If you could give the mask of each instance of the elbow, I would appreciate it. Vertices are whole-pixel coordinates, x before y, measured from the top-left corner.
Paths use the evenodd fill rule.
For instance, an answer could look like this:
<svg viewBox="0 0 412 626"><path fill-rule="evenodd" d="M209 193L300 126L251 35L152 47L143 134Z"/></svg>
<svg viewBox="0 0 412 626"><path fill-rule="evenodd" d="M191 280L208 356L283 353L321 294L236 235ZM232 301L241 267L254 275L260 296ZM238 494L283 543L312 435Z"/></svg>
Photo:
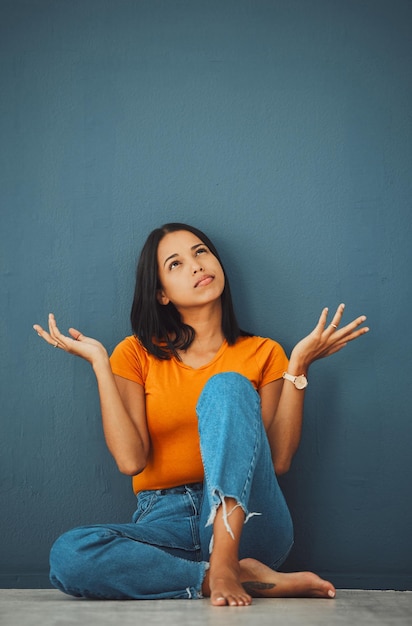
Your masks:
<svg viewBox="0 0 412 626"><path fill-rule="evenodd" d="M275 455L273 458L273 462L276 475L279 476L285 474L290 470L294 456L297 450L297 446L293 445L287 450L282 450L280 454Z"/></svg>
<svg viewBox="0 0 412 626"><path fill-rule="evenodd" d="M119 451L115 454L112 449L111 451L119 471L124 475L133 476L140 474L145 468L147 464L149 456L150 448L142 445L142 446L130 448L129 450L124 450Z"/></svg>
<svg viewBox="0 0 412 626"><path fill-rule="evenodd" d="M134 476L140 473L145 469L146 465L144 462L144 464L140 463L140 464L136 463L124 462L119 462L118 461L117 466L119 470L122 474L130 476Z"/></svg>
<svg viewBox="0 0 412 626"><path fill-rule="evenodd" d="M286 460L277 461L274 463L274 467L276 475L276 476L280 476L286 474L289 470L291 466L291 460L288 460L284 459Z"/></svg>
<svg viewBox="0 0 412 626"><path fill-rule="evenodd" d="M119 470L122 474L130 476L134 476L141 473L145 469L147 462L147 458L146 454L144 458L140 458L126 457L119 459L118 457L116 460L117 466Z"/></svg>

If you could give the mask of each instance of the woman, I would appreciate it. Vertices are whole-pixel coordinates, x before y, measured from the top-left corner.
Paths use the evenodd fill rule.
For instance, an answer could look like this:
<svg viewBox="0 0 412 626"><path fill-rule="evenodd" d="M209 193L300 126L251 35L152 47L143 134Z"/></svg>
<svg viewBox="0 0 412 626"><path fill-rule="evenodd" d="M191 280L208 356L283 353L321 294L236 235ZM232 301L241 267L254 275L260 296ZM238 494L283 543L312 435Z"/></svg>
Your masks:
<svg viewBox="0 0 412 626"><path fill-rule="evenodd" d="M315 329L295 346L288 361L281 346L273 340L249 335L239 329L233 309L228 280L216 249L204 233L186 224L168 224L150 233L139 259L131 318L134 335L120 342L110 359L103 345L72 328L66 337L59 330L51 313L48 332L38 325L33 327L47 343L90 361L97 378L105 439L120 471L132 476L138 505L132 523L81 527L64 534L53 546L50 559L52 583L66 593L89 598L137 599L210 597L213 605L247 606L256 597L308 596L334 598L334 585L309 572L283 573L276 571L293 546L293 531L290 516L275 476L287 471L300 442L307 371L315 360L332 354L366 332L364 315L339 329L345 305L340 305L328 326L325 308Z"/></svg>

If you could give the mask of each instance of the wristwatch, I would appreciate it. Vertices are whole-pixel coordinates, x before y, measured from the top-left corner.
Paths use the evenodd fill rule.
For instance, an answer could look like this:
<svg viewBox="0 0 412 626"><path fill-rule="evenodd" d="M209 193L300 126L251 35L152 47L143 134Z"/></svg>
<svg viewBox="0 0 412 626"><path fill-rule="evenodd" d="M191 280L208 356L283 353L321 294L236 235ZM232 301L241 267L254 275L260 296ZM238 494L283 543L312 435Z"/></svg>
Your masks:
<svg viewBox="0 0 412 626"><path fill-rule="evenodd" d="M287 380L291 382L295 385L296 389L301 390L305 389L308 385L308 381L305 375L303 374L296 376L294 376L284 371L283 375L283 379Z"/></svg>

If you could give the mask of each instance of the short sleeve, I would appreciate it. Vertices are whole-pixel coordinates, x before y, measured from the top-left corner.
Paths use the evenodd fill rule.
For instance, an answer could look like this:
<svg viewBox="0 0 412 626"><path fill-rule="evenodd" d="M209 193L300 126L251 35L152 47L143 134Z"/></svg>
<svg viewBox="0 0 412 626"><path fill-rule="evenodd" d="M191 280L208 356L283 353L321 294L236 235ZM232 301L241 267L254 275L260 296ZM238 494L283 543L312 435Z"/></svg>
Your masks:
<svg viewBox="0 0 412 626"><path fill-rule="evenodd" d="M134 336L127 337L116 346L110 358L110 363L113 374L117 375L140 384L144 386L146 377L145 356L145 350Z"/></svg>
<svg viewBox="0 0 412 626"><path fill-rule="evenodd" d="M288 359L282 346L272 339L261 339L261 342L256 351L256 356L261 374L259 384L259 388L269 383L282 378L283 373L288 369Z"/></svg>

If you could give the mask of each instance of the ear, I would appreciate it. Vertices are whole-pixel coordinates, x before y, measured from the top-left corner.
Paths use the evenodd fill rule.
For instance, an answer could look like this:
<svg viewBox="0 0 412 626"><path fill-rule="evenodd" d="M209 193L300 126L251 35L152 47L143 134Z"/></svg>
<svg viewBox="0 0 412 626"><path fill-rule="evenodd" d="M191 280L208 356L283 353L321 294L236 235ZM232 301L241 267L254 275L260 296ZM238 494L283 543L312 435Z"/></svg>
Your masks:
<svg viewBox="0 0 412 626"><path fill-rule="evenodd" d="M159 289L156 294L157 299L160 305L167 305L170 301L168 297L166 295L163 290Z"/></svg>

